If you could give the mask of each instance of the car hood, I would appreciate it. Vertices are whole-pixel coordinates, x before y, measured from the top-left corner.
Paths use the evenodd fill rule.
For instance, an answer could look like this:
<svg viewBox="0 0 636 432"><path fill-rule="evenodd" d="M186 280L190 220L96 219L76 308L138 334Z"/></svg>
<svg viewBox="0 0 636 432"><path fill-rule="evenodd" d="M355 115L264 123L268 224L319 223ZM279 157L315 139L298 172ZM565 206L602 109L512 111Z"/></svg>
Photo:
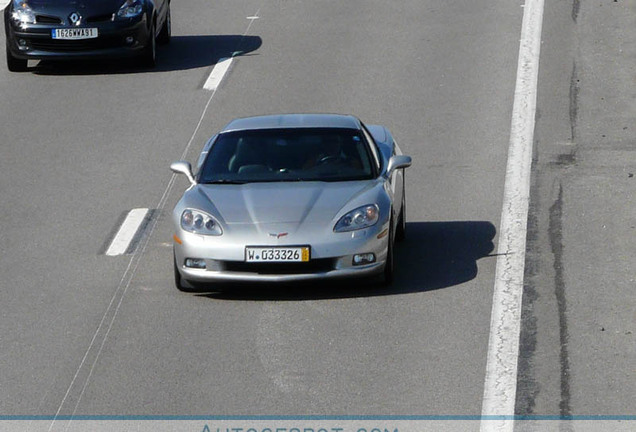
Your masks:
<svg viewBox="0 0 636 432"><path fill-rule="evenodd" d="M374 181L358 181L356 182L337 182L253 183L241 185L199 185L190 191L198 194L198 198L207 202L208 206L202 206L202 211L207 207L226 224L292 224L297 226L305 224L321 224L330 223L343 211L350 211L357 207L368 203L364 201L364 195L379 184Z"/></svg>
<svg viewBox="0 0 636 432"><path fill-rule="evenodd" d="M125 0L28 0L29 6L37 12L45 13L65 13L78 12L84 15L88 14L92 15L96 15L116 12L123 4Z"/></svg>

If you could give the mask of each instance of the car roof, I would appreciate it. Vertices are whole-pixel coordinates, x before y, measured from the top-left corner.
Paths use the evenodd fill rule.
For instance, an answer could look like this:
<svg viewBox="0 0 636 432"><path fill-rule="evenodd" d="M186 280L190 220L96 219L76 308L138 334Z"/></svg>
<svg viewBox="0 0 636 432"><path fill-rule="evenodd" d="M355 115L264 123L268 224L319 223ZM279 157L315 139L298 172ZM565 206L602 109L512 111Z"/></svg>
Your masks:
<svg viewBox="0 0 636 432"><path fill-rule="evenodd" d="M224 127L221 133L234 131L247 130L276 129L303 128L330 128L361 129L360 120L355 117L350 115L332 114L281 114L277 115L268 115L240 118L233 120Z"/></svg>

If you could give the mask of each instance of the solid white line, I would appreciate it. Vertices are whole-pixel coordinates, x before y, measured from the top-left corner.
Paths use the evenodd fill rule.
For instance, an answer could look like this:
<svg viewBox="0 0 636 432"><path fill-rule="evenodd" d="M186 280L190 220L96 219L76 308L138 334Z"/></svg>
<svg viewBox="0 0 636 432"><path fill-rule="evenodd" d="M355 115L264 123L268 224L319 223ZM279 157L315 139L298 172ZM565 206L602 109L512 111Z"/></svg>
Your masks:
<svg viewBox="0 0 636 432"><path fill-rule="evenodd" d="M205 83L203 88L207 90L213 91L217 89L232 63L233 57L223 58L219 60L213 69Z"/></svg>
<svg viewBox="0 0 636 432"><path fill-rule="evenodd" d="M481 431L513 431L515 407L523 283L532 155L535 123L536 100L544 0L527 0L524 8L510 138L499 239L487 361L482 411Z"/></svg>
<svg viewBox="0 0 636 432"><path fill-rule="evenodd" d="M115 256L124 254L145 218L149 211L149 209L142 208L138 209L131 209L111 243L105 254L111 256Z"/></svg>

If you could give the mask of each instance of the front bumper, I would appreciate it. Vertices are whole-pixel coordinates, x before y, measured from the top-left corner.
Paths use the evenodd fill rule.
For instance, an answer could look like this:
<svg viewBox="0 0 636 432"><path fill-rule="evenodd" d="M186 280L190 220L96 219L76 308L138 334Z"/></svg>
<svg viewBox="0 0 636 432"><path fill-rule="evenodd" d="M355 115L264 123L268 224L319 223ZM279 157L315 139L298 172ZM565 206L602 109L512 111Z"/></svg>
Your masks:
<svg viewBox="0 0 636 432"><path fill-rule="evenodd" d="M62 60L84 58L102 59L132 57L140 55L147 46L150 39L150 35L145 14L135 19L89 23L82 27L93 27L98 29L98 37L91 39L67 40L57 40L52 38L52 31L59 28L68 28L67 26L43 24L31 24L22 28L8 18L8 13L5 9L6 47L13 57L21 59L43 60L47 59Z"/></svg>
<svg viewBox="0 0 636 432"><path fill-rule="evenodd" d="M333 279L359 278L373 276L381 273L384 268L384 262L357 267L314 272L282 274L277 274L250 272L205 271L207 270L185 268L182 265L180 271L181 277L189 282L200 283L223 282L266 282L277 283L311 281Z"/></svg>
<svg viewBox="0 0 636 432"><path fill-rule="evenodd" d="M246 244L228 244L218 241L218 238L199 236L180 231L177 237L182 243L175 242L174 249L176 266L182 278L191 283L222 282L291 282L373 276L381 273L385 266L389 236L385 234L389 228L387 223L384 227L373 227L355 232L335 234L329 238L311 243L311 260L306 263L285 263L257 264L244 262L244 257ZM373 263L353 266L353 255L373 253L377 259ZM205 269L185 267L186 258L204 259L206 265ZM276 243L269 246L287 246Z"/></svg>

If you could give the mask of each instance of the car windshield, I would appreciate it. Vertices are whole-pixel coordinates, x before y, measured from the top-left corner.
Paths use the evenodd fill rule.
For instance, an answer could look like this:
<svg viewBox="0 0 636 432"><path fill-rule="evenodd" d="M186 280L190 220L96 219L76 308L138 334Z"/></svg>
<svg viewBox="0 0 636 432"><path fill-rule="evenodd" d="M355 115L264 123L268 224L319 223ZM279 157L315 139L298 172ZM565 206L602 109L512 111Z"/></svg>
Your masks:
<svg viewBox="0 0 636 432"><path fill-rule="evenodd" d="M353 129L315 128L292 128L251 131L234 131L220 134L212 146L198 176L198 183L235 183L290 181L344 181L374 179L374 169L369 149L359 131Z"/></svg>

